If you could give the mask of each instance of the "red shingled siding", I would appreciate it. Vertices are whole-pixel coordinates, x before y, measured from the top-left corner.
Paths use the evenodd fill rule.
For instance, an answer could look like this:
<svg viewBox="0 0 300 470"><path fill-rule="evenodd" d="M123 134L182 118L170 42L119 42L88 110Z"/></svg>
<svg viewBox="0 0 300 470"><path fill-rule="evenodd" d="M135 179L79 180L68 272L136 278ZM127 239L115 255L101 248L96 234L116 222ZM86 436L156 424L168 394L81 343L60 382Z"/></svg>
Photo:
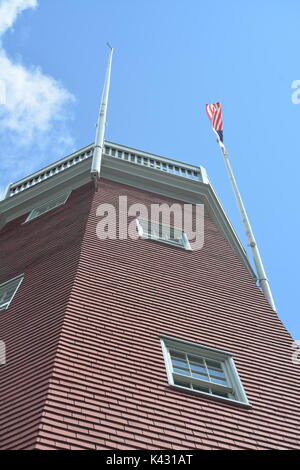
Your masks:
<svg viewBox="0 0 300 470"><path fill-rule="evenodd" d="M0 339L6 341L7 363L0 366L1 400L0 418L1 426L0 449L29 449L35 447L37 435L48 387L59 337L67 304L77 268L83 234L93 192L85 187L73 192L67 204L23 225L21 223L27 218L23 216L6 225L0 233L1 259L0 284L24 272L25 277L9 309L0 313Z"/></svg>
<svg viewBox="0 0 300 470"><path fill-rule="evenodd" d="M103 181L100 190L95 193L80 251L69 235L73 230L67 232L63 259L53 253L53 262L36 267L36 273L52 278L66 276L70 283L62 290L56 321L47 325L54 329L52 339L47 342L43 380L38 370L34 378L41 377L41 392L32 393L32 404L39 411L23 421L27 425L35 418L31 441L23 442L23 448L33 446L40 449L227 449L300 449L299 430L299 404L300 380L299 367L291 363L292 340L241 263L208 216L205 221L205 245L199 252L189 252L146 240L98 240L96 236L96 208L100 202L117 204L118 194L127 195L129 204L139 202L146 204L175 201L113 182ZM232 352L252 408L247 409L183 393L169 388L159 338L161 333ZM61 210L62 223L80 226L77 240L79 246L85 221L81 211L72 207L75 191L69 206ZM40 317L35 299L28 295L28 301L36 306L22 311L25 318ZM81 196L87 192L80 208L88 207L91 196L91 184L75 193ZM7 315L13 316L25 291L21 289ZM7 441L13 447L13 439L21 447L20 434L14 433ZM28 348L28 354L38 350L38 343ZM26 280L27 290L31 290L31 278L28 274ZM33 334L32 328L27 328L26 343ZM25 377L18 372L18 381L21 387ZM39 326L33 330L35 337L39 339ZM53 295L53 287L49 285L47 296ZM48 306L47 317L55 315ZM64 265L66 270L57 268L57 263ZM45 340L41 332L40 345Z"/></svg>

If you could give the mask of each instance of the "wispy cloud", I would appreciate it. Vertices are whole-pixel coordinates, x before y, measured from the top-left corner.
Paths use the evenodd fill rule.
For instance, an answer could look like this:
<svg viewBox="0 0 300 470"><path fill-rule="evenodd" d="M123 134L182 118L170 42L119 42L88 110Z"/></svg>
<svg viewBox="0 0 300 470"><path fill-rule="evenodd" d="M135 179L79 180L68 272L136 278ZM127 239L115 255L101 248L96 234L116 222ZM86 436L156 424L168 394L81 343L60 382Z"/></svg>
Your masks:
<svg viewBox="0 0 300 470"><path fill-rule="evenodd" d="M34 8L38 6L37 0L0 0L0 36L5 32L10 28L11 28L17 17L22 11L28 8Z"/></svg>
<svg viewBox="0 0 300 470"><path fill-rule="evenodd" d="M70 105L75 100L72 94L67 90L54 78L46 74L37 66L28 67L8 56L2 42L2 37L14 24L17 18L25 9L38 7L38 0L0 0L0 152L1 157L0 168L2 174L1 181L2 190L6 178L17 180L16 179L35 169L47 159L56 158L73 149L74 142L68 127L68 122L71 118L70 111Z"/></svg>

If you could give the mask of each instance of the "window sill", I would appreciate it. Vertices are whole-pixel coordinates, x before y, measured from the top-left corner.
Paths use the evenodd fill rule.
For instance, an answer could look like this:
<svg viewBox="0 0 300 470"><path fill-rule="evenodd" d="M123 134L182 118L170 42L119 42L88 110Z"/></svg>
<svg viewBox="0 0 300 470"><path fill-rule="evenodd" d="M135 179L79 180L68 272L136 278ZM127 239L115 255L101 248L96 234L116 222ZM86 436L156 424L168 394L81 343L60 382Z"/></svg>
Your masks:
<svg viewBox="0 0 300 470"><path fill-rule="evenodd" d="M190 389L177 385L169 384L170 388L171 388L177 391L195 396L199 396L203 398L206 398L210 400L224 403L235 406L240 408L251 409L252 409L252 407L251 403L247 402L243 402L223 397L219 397L215 395Z"/></svg>

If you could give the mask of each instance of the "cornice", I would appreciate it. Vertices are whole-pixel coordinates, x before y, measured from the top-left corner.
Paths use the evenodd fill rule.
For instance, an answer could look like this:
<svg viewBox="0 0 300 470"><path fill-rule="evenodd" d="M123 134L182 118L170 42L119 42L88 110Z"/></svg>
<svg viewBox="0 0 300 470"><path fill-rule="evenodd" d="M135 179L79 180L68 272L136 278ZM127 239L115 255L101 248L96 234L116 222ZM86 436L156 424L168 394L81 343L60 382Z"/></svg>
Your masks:
<svg viewBox="0 0 300 470"><path fill-rule="evenodd" d="M186 164L109 142L105 142L106 149L119 151L122 158L104 153L102 164L102 177L116 182L189 203L203 203L207 211L223 234L232 248L242 261L249 273L256 278L246 253L215 192L210 183L204 168ZM60 192L70 191L90 182L91 151L93 146L88 146L11 185L10 189L25 187L11 197L7 192L7 197L0 202L0 229L8 222L32 210L37 204L41 204ZM136 161L132 162L123 158L127 154L136 156ZM41 176L48 173L54 172L42 180ZM141 163L137 164L137 158L141 158ZM80 156L76 164L73 160ZM57 171L59 165L64 170ZM187 177L181 176L185 173ZM30 187L29 182L33 182Z"/></svg>

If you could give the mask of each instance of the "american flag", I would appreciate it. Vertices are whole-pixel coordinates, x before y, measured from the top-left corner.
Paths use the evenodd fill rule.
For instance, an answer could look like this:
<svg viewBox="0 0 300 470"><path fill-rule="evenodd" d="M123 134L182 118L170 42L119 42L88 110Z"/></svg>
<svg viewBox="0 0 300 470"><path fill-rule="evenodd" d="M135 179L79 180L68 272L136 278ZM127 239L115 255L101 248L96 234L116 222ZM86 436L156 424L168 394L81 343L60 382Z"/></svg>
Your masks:
<svg viewBox="0 0 300 470"><path fill-rule="evenodd" d="M213 129L215 130L219 137L221 142L223 142L223 132L222 113L222 109L221 104L222 103L219 102L212 104L207 104L206 107L206 112L211 123Z"/></svg>

